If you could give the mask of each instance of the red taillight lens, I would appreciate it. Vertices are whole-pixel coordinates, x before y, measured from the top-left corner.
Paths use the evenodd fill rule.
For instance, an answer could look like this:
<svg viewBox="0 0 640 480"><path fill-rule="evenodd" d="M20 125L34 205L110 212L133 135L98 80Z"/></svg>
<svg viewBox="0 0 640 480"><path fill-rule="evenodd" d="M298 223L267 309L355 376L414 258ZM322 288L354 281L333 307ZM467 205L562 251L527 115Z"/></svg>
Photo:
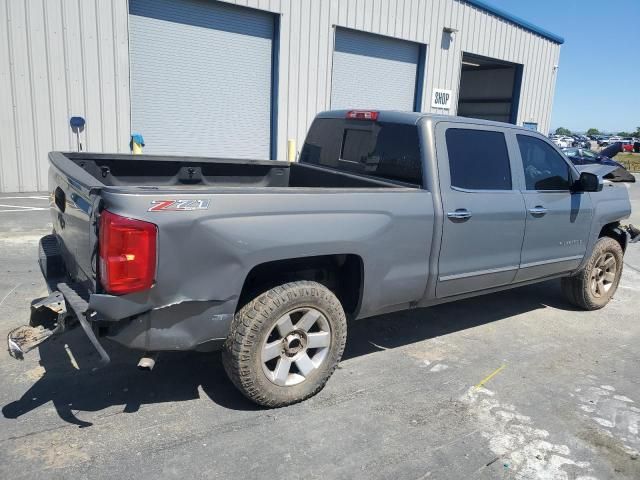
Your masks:
<svg viewBox="0 0 640 480"><path fill-rule="evenodd" d="M104 210L101 214L99 224L99 256L100 260L99 271L102 285L107 292L117 294L124 294L147 289L151 287L155 278L156 260L157 226L149 222L123 217Z"/></svg>
<svg viewBox="0 0 640 480"><path fill-rule="evenodd" d="M378 118L379 111L352 110L347 112L346 117L348 119L367 120L371 120L376 121Z"/></svg>

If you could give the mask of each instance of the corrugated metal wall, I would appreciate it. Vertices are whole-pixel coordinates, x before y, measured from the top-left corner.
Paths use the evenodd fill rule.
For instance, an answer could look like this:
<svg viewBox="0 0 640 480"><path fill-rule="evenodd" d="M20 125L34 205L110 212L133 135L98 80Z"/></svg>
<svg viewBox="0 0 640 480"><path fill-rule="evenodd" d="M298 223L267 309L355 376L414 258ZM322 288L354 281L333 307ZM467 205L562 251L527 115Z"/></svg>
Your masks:
<svg viewBox="0 0 640 480"><path fill-rule="evenodd" d="M90 151L127 151L130 119L127 21L127 0L3 0L0 4L0 170L0 191L46 189L46 153L51 149L66 150L74 146L67 121L70 114L82 114L88 119L84 145ZM560 45L460 0L227 0L239 5L280 13L280 31L277 148L279 158L285 158L287 138L296 139L299 147L314 115L330 106L332 61L335 25L427 44L426 59L422 111L431 111L430 102L433 88L451 89L454 96L452 104L456 106L462 51L524 65L518 122L537 122L542 133L548 131L555 84L554 65L558 65ZM443 26L459 30L450 44L443 35Z"/></svg>
<svg viewBox="0 0 640 480"><path fill-rule="evenodd" d="M75 139L68 125L69 117L74 114L84 116L87 122L86 130L80 136L86 151L127 151L130 131L127 0L1 0L0 5L0 191L24 191L47 190L47 153L52 150L69 150L75 148Z"/></svg>

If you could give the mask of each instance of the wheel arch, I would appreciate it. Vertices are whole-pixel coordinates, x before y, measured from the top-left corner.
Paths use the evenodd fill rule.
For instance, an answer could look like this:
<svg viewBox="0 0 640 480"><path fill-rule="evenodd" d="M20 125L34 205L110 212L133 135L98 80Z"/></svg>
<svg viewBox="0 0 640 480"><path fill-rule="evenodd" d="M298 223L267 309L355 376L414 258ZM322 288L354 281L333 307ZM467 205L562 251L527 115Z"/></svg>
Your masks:
<svg viewBox="0 0 640 480"><path fill-rule="evenodd" d="M604 225L599 232L598 239L604 237L608 237L612 238L617 241L620 245L624 253L626 250L628 239L627 233L620 227L620 222L616 221Z"/></svg>
<svg viewBox="0 0 640 480"><path fill-rule="evenodd" d="M364 263L361 257L355 254L333 254L307 257L295 257L267 262L256 265L246 274L236 308L236 312L256 296L278 285L294 281L305 280L315 281L323 285L333 292L341 303L348 319L357 318L362 301L364 282Z"/></svg>

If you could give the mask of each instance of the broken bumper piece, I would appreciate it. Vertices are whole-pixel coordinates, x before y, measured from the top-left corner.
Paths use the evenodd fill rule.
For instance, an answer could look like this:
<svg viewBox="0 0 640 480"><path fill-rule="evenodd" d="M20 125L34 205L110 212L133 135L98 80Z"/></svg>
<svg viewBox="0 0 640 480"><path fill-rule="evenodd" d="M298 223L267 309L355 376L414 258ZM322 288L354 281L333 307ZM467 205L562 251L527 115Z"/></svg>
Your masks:
<svg viewBox="0 0 640 480"><path fill-rule="evenodd" d="M639 241L640 241L640 229L631 224L624 226L625 229L628 236L628 243L635 243Z"/></svg>
<svg viewBox="0 0 640 480"><path fill-rule="evenodd" d="M25 354L32 350L65 329L65 325L66 307L63 295L59 292L54 292L49 296L32 304L31 309L31 316L29 325L24 325L10 331L7 338L9 354L14 358L22 360Z"/></svg>
<svg viewBox="0 0 640 480"><path fill-rule="evenodd" d="M32 304L30 324L19 327L9 332L7 339L9 352L12 357L20 360L24 359L24 355L51 338L72 328L78 322L100 356L100 365L104 366L110 362L110 358L98 340L87 317L90 313L86 299L79 293L79 289L66 283L57 283L57 290L48 297Z"/></svg>

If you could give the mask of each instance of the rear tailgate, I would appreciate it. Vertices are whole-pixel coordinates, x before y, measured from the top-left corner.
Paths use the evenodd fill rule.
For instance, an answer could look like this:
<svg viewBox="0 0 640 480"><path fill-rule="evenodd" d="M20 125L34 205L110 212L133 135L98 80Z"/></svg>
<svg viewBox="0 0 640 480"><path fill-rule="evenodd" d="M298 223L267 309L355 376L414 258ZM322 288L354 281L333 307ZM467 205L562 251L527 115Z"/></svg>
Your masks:
<svg viewBox="0 0 640 480"><path fill-rule="evenodd" d="M53 229L58 241L66 270L74 281L80 284L90 292L96 292L97 237L94 222L95 217L94 212L97 206L99 189L87 182L88 178L83 175L84 171L57 152L53 152L49 155L51 167L49 171L49 188L53 198L51 210Z"/></svg>

